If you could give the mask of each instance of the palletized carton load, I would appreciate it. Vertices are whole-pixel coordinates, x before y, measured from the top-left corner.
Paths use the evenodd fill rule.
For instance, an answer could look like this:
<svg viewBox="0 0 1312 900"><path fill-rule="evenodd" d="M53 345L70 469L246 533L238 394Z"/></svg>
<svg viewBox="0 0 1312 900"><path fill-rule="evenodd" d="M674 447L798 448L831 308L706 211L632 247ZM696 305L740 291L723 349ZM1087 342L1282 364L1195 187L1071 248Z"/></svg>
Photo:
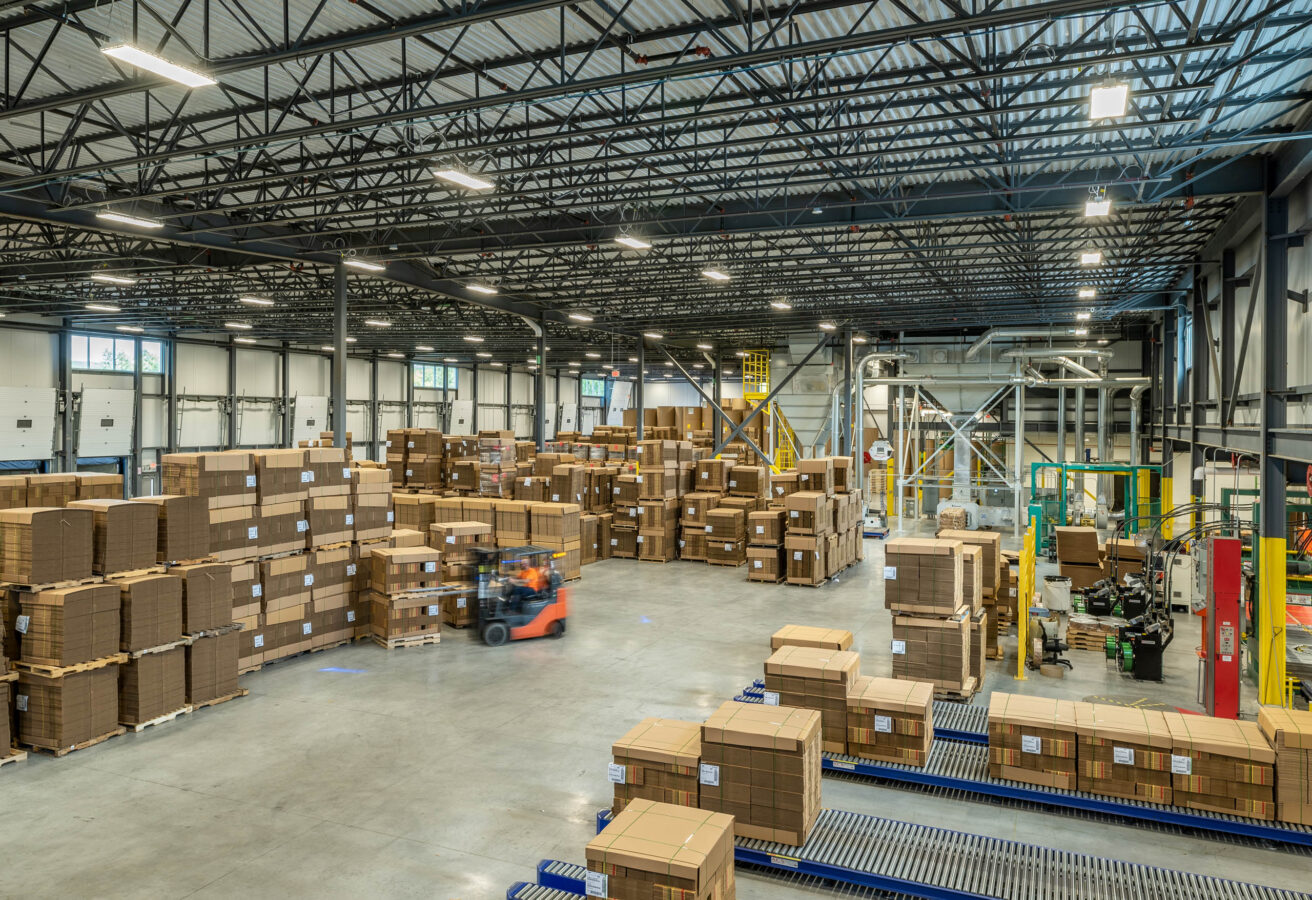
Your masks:
<svg viewBox="0 0 1312 900"><path fill-rule="evenodd" d="M438 498L432 495L422 494L397 494L391 496L394 515L393 525L398 528L411 529L426 532L431 524L436 520L436 505Z"/></svg>
<svg viewBox="0 0 1312 900"><path fill-rule="evenodd" d="M785 497L786 529L789 534L808 535L823 535L832 530L833 523L828 498L823 492L813 491L797 491Z"/></svg>
<svg viewBox="0 0 1312 900"><path fill-rule="evenodd" d="M169 572L181 579L182 589L183 631L188 634L195 634L231 624L233 607L232 566L222 563L175 566Z"/></svg>
<svg viewBox="0 0 1312 900"><path fill-rule="evenodd" d="M701 758L701 724L658 718L647 718L633 727L612 746L613 761L608 770L608 779L615 785L613 811L617 816L631 800L642 799L697 808L699 792L698 781Z"/></svg>
<svg viewBox="0 0 1312 900"><path fill-rule="evenodd" d="M811 710L727 701L703 724L699 803L702 809L733 814L735 834L741 837L777 841L796 846L803 845L819 814L821 786L821 713Z"/></svg>
<svg viewBox="0 0 1312 900"><path fill-rule="evenodd" d="M1252 722L1167 712L1165 716L1172 740L1171 768L1174 803L1181 806L1266 820L1275 819L1275 753L1259 726Z"/></svg>
<svg viewBox="0 0 1312 900"><path fill-rule="evenodd" d="M968 669L968 675L974 679L975 689L982 688L985 673L984 664L987 652L990 610L981 608L970 614L970 653Z"/></svg>
<svg viewBox="0 0 1312 900"><path fill-rule="evenodd" d="M10 755L15 736L12 731L11 724L13 717L13 685L8 682L0 682L0 759Z"/></svg>
<svg viewBox="0 0 1312 900"><path fill-rule="evenodd" d="M213 508L208 510L210 555L221 561L232 561L259 556L261 549L261 527L259 506L239 506L235 507Z"/></svg>
<svg viewBox="0 0 1312 900"><path fill-rule="evenodd" d="M254 451L258 495L257 504L261 506L298 502L308 499L308 491L312 472L307 468L306 451L299 449L269 449Z"/></svg>
<svg viewBox="0 0 1312 900"><path fill-rule="evenodd" d="M0 475L0 509L18 508L28 506L27 491L27 478L23 475Z"/></svg>
<svg viewBox="0 0 1312 900"><path fill-rule="evenodd" d="M18 741L22 744L52 750L65 749L118 731L118 663L111 663L94 669L58 675L45 675L21 670L14 694Z"/></svg>
<svg viewBox="0 0 1312 900"><path fill-rule="evenodd" d="M157 527L156 562L176 562L201 560L210 554L210 537L208 508L204 498L184 495L160 495L139 498L140 502L155 506L158 514Z"/></svg>
<svg viewBox="0 0 1312 900"><path fill-rule="evenodd" d="M197 638L186 649L186 699L189 704L197 705L231 695L238 692L239 652L242 637L238 632L231 632Z"/></svg>
<svg viewBox="0 0 1312 900"><path fill-rule="evenodd" d="M581 510L576 503L538 503L531 508L531 539L533 543L552 548L561 549L577 546L580 540L580 522Z"/></svg>
<svg viewBox="0 0 1312 900"><path fill-rule="evenodd" d="M517 500L501 500L495 505L495 532L499 546L517 546L529 544L531 531L531 504Z"/></svg>
<svg viewBox="0 0 1312 900"><path fill-rule="evenodd" d="M262 605L261 612L267 625L273 625L303 620L308 613L315 579L308 557L299 554L290 556L260 561L260 572Z"/></svg>
<svg viewBox="0 0 1312 900"><path fill-rule="evenodd" d="M656 500L673 499L677 497L679 493L678 469L674 466L643 468L637 476L638 494L640 500Z"/></svg>
<svg viewBox="0 0 1312 900"><path fill-rule="evenodd" d="M1075 789L1077 785L1077 702L1011 694L994 691L990 697L988 717L989 752L989 773L992 777L1063 789Z"/></svg>
<svg viewBox="0 0 1312 900"><path fill-rule="evenodd" d="M305 504L299 500L280 503L266 504L257 507L259 519L259 555L270 555L305 550L308 541L309 523L305 513Z"/></svg>
<svg viewBox="0 0 1312 900"><path fill-rule="evenodd" d="M161 461L162 490L166 494L197 496L205 499L210 509L255 506L258 501L257 478L254 455L248 451L224 451L222 452L165 454Z"/></svg>
<svg viewBox="0 0 1312 900"><path fill-rule="evenodd" d="M798 474L794 469L779 473L769 473L769 486L770 498L772 505L777 504L781 506L787 496L799 490Z"/></svg>
<svg viewBox="0 0 1312 900"><path fill-rule="evenodd" d="M168 650L137 656L122 664L119 670L118 722L127 725L138 725L178 711L186 705L186 647L178 646Z"/></svg>
<svg viewBox="0 0 1312 900"><path fill-rule="evenodd" d="M740 542L746 539L746 517L742 510L718 507L709 511L706 516L705 532L708 537L708 544L727 542Z"/></svg>
<svg viewBox="0 0 1312 900"><path fill-rule="evenodd" d="M588 843L585 853L588 870L584 885L588 895L626 900L649 900L662 897L681 900L735 900L733 844L734 822L728 815L711 814L686 807L638 799L629 804L606 828Z"/></svg>
<svg viewBox="0 0 1312 900"><path fill-rule="evenodd" d="M430 526L428 537L430 547L440 552L443 565L448 567L461 564L470 565L476 562L474 548L488 545L491 540L492 528L483 522L438 522Z"/></svg>
<svg viewBox="0 0 1312 900"><path fill-rule="evenodd" d="M311 547L322 547L351 542L354 534L354 524L353 505L349 494L312 497L306 502L305 516L309 524L307 545Z"/></svg>
<svg viewBox="0 0 1312 900"><path fill-rule="evenodd" d="M796 468L799 490L805 492L818 492L831 497L834 493L834 467L832 458L828 457L798 460Z"/></svg>
<svg viewBox="0 0 1312 900"><path fill-rule="evenodd" d="M813 585L823 583L828 576L826 558L826 542L823 536L786 534L784 544L786 571L786 578L789 584Z"/></svg>
<svg viewBox="0 0 1312 900"><path fill-rule="evenodd" d="M347 608L355 588L358 569L356 547L339 547L314 551L310 558L310 570L315 574L311 589L312 613L322 613L330 610Z"/></svg>
<svg viewBox="0 0 1312 900"><path fill-rule="evenodd" d="M307 483L308 497L342 496L351 494L351 486L350 482L352 471L345 448L329 447L311 447L305 450L306 470L311 474Z"/></svg>
<svg viewBox="0 0 1312 900"><path fill-rule="evenodd" d="M855 485L855 470L853 457L848 456L836 456L831 458L833 463L834 471L834 486L835 492L845 494L857 490L859 486Z"/></svg>
<svg viewBox="0 0 1312 900"><path fill-rule="evenodd" d="M105 499L123 499L123 476L119 474L97 473L76 473L76 500Z"/></svg>
<svg viewBox="0 0 1312 900"><path fill-rule="evenodd" d="M393 528L394 518L392 507L391 485L384 470L356 467L353 472L353 497L354 539L361 542L388 539Z"/></svg>
<svg viewBox="0 0 1312 900"><path fill-rule="evenodd" d="M158 508L147 504L120 500L81 500L70 503L68 509L87 509L93 514L93 556L92 569L95 574L106 574L151 568L156 564L158 537Z"/></svg>
<svg viewBox="0 0 1312 900"><path fill-rule="evenodd" d="M1083 526L1059 526L1055 528L1057 555L1058 562L1096 565L1101 563L1101 549L1095 528Z"/></svg>
<svg viewBox="0 0 1312 900"><path fill-rule="evenodd" d="M1276 754L1275 772L1276 776L1275 799L1277 820L1295 824L1312 825L1312 712L1265 706L1259 710L1258 724Z"/></svg>
<svg viewBox="0 0 1312 900"><path fill-rule="evenodd" d="M237 620L260 616L263 591L260 568L257 562L230 563L230 579L233 598L232 619Z"/></svg>
<svg viewBox="0 0 1312 900"><path fill-rule="evenodd" d="M679 558L688 561L706 561L707 537L704 530L704 525L684 525L681 529L681 534L678 542ZM611 541L616 542L616 532L613 531Z"/></svg>
<svg viewBox="0 0 1312 900"><path fill-rule="evenodd" d="M26 475L27 491L27 505L34 507L63 507L77 498L78 480L76 474L56 473Z"/></svg>
<svg viewBox="0 0 1312 900"><path fill-rule="evenodd" d="M974 685L969 675L971 622L967 610L963 606L955 615L937 618L896 614L893 619L891 650L893 678L931 682L937 691L963 693L972 690Z"/></svg>
<svg viewBox="0 0 1312 900"><path fill-rule="evenodd" d="M746 545L744 540L730 541L724 541L707 534L705 551L707 563L725 566L740 566L747 560Z"/></svg>
<svg viewBox="0 0 1312 900"><path fill-rule="evenodd" d="M697 461L695 471L695 482L697 491L726 492L728 485L729 473L732 463L726 459L703 459Z"/></svg>
<svg viewBox="0 0 1312 900"><path fill-rule="evenodd" d="M768 491L767 469L762 466L732 466L729 475L728 489L731 494L743 497L758 497L766 495Z"/></svg>
<svg viewBox="0 0 1312 900"><path fill-rule="evenodd" d="M943 530L936 535L940 539L961 541L965 544L979 547L983 553L983 575L981 585L981 592L984 597L995 597L1003 576L1003 562L1000 533L985 531L953 530Z"/></svg>
<svg viewBox="0 0 1312 900"><path fill-rule="evenodd" d="M964 576L963 543L955 540L911 538L896 538L886 542L883 584L886 608L896 613L930 616L951 616L962 606Z"/></svg>
<svg viewBox="0 0 1312 900"><path fill-rule="evenodd" d="M118 586L113 584L94 584L70 588L32 592L10 591L10 597L19 603L19 612L15 622L15 630L21 637L21 658L26 662L50 666L70 666L113 655L120 651L120 596Z"/></svg>
<svg viewBox="0 0 1312 900"><path fill-rule="evenodd" d="M827 650L844 651L850 649L853 641L852 631L790 624L781 628L771 636L771 647L772 651L788 646L817 648Z"/></svg>
<svg viewBox="0 0 1312 900"><path fill-rule="evenodd" d="M87 578L92 575L92 557L93 514L90 510L77 509L27 507L0 511L0 581L26 585L48 584Z"/></svg>
<svg viewBox="0 0 1312 900"><path fill-rule="evenodd" d="M750 511L747 515L747 526L746 530L748 543L754 546L778 547L782 546L785 534L785 512L781 510Z"/></svg>
<svg viewBox="0 0 1312 900"><path fill-rule="evenodd" d="M1162 711L1104 704L1081 703L1076 705L1078 789L1087 792L1164 804L1173 803L1171 763L1172 736Z"/></svg>
<svg viewBox="0 0 1312 900"><path fill-rule="evenodd" d="M171 574L151 574L113 580L120 590L120 650L127 652L136 652L181 640L183 636L182 623L182 580Z"/></svg>
<svg viewBox="0 0 1312 900"><path fill-rule="evenodd" d="M425 589L440 586L440 552L429 548L383 548L372 551L369 558L371 569L371 589L380 594L388 594Z"/></svg>
<svg viewBox="0 0 1312 900"><path fill-rule="evenodd" d="M784 550L782 546L756 546L748 545L745 550L749 581L767 583L777 583L785 579L786 569L784 558Z"/></svg>
<svg viewBox="0 0 1312 900"><path fill-rule="evenodd" d="M928 759L933 737L932 713L933 686L926 682L917 682L861 675L849 688L847 699L847 753L858 757L923 767Z"/></svg>
<svg viewBox="0 0 1312 900"><path fill-rule="evenodd" d="M963 591L962 602L974 612L980 610L983 604L983 578L984 552L980 546L963 543L962 551L963 571Z"/></svg>
<svg viewBox="0 0 1312 900"><path fill-rule="evenodd" d="M722 498L722 494L705 491L695 491L685 494L681 500L682 516L681 522L686 525L705 525L708 512L717 508Z"/></svg>
<svg viewBox="0 0 1312 900"><path fill-rule="evenodd" d="M846 753L848 691L860 674L860 657L856 652L786 645L773 651L765 663L765 704L811 709L821 712L822 720L821 744L824 751Z"/></svg>

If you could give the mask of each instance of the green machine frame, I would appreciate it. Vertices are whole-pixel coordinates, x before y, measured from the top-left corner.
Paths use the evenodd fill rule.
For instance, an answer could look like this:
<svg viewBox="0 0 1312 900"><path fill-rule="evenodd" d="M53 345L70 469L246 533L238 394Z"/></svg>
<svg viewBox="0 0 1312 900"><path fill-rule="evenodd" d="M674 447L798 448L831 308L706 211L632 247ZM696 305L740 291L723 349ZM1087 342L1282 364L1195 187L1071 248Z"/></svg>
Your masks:
<svg viewBox="0 0 1312 900"><path fill-rule="evenodd" d="M1153 474L1161 475L1161 465L1139 465L1108 463L1072 463L1036 462L1031 465L1031 506L1040 508L1039 553L1047 551L1052 527L1066 524L1068 503L1067 490L1068 479L1071 474L1126 475L1123 498L1127 521L1127 533L1138 533L1140 517L1157 515L1160 511L1160 501L1147 498L1147 489L1141 491L1140 480ZM1040 475L1044 469L1057 469L1059 486L1057 498L1039 493Z"/></svg>

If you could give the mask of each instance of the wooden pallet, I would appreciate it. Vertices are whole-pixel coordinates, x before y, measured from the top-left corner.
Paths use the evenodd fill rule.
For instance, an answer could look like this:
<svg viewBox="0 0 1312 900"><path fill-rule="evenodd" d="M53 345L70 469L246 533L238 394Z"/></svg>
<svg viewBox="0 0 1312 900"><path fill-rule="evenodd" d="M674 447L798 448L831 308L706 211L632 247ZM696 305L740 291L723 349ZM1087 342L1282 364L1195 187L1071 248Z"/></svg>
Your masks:
<svg viewBox="0 0 1312 900"><path fill-rule="evenodd" d="M788 582L785 577L785 582L791 586L798 586L812 588L821 587L830 582L830 578L827 577L819 582L811 583L800 583Z"/></svg>
<svg viewBox="0 0 1312 900"><path fill-rule="evenodd" d="M249 690L245 688L239 688L237 691L220 697L194 704L191 708L194 711L210 707L249 695Z"/></svg>
<svg viewBox="0 0 1312 900"><path fill-rule="evenodd" d="M137 659L143 656L147 655L163 653L177 648L187 646L192 643L192 636L184 636L182 639L158 646L135 651L129 651L128 654L131 659Z"/></svg>
<svg viewBox="0 0 1312 900"><path fill-rule="evenodd" d="M439 644L441 636L440 632L412 636L388 639L377 635L371 635L373 642L388 650L410 647L419 647Z"/></svg>
<svg viewBox="0 0 1312 900"><path fill-rule="evenodd" d="M676 561L676 559L658 558L639 557L637 557L638 561L660 563L662 564Z"/></svg>
<svg viewBox="0 0 1312 900"><path fill-rule="evenodd" d="M754 578L749 574L747 581L751 583L766 584L778 584L783 583L785 579L782 577L772 579L762 578Z"/></svg>
<svg viewBox="0 0 1312 900"><path fill-rule="evenodd" d="M66 675L95 670L109 665L126 663L130 656L126 653L118 653L110 656L68 666L53 665L20 660L16 665L19 671L50 677L62 677Z"/></svg>
<svg viewBox="0 0 1312 900"><path fill-rule="evenodd" d="M311 551L328 550L348 548L354 543L350 540L321 545L317 544L313 545L308 549Z"/></svg>
<svg viewBox="0 0 1312 900"><path fill-rule="evenodd" d="M66 580L56 582L27 584L12 582L6 582L0 583L0 587L25 592L38 592L48 590L58 590L93 584L98 584L104 581L103 576L91 576L83 578Z"/></svg>
<svg viewBox="0 0 1312 900"><path fill-rule="evenodd" d="M161 564L149 567L122 571L112 573L108 573L103 576L108 581L131 578L155 574L164 574L167 568Z"/></svg>
<svg viewBox="0 0 1312 900"><path fill-rule="evenodd" d="M745 565L745 561L728 561L712 560L708 558L705 562L709 565L732 568L737 568Z"/></svg>
<svg viewBox="0 0 1312 900"><path fill-rule="evenodd" d="M27 752L22 750L12 749L8 755L0 757L0 767L10 763L15 763L27 760Z"/></svg>
<svg viewBox="0 0 1312 900"><path fill-rule="evenodd" d="M312 648L307 652L312 653L317 653L338 648L354 642L354 638L348 638L324 645Z"/></svg>
<svg viewBox="0 0 1312 900"><path fill-rule="evenodd" d="M948 690L935 687L934 698L959 702L968 702L978 690L978 681L973 675L968 677L961 690Z"/></svg>
<svg viewBox="0 0 1312 900"><path fill-rule="evenodd" d="M184 637L191 643L198 639L203 638L219 636L224 634L241 631L243 627L241 623L234 622L226 625L211 629L188 634Z"/></svg>
<svg viewBox="0 0 1312 900"><path fill-rule="evenodd" d="M188 705L180 708L172 712L159 716L147 721L139 723L121 723L129 730L135 733L139 733L149 727L169 722L183 715L189 714L194 711L192 706Z"/></svg>
<svg viewBox="0 0 1312 900"><path fill-rule="evenodd" d="M112 731L68 747L54 748L41 747L31 744L23 745L36 752L52 755L57 758L61 758L75 751L89 748L115 737L121 736L126 733L126 729L121 726Z"/></svg>
<svg viewBox="0 0 1312 900"><path fill-rule="evenodd" d="M4 683L16 681L18 677L18 670L11 670L0 674L0 683Z"/></svg>
<svg viewBox="0 0 1312 900"><path fill-rule="evenodd" d="M211 555L206 557L184 560L169 561L162 563L166 568L173 567L209 564L220 562L217 558Z"/></svg>

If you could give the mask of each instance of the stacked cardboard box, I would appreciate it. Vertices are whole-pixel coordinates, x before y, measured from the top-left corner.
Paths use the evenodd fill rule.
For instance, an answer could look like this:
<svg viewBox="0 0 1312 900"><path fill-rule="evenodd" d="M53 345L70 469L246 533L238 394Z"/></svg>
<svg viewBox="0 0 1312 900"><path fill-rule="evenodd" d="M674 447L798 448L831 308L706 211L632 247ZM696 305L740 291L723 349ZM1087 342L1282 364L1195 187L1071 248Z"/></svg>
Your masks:
<svg viewBox="0 0 1312 900"><path fill-rule="evenodd" d="M916 682L862 675L850 686L847 697L847 752L858 757L922 767L927 761L933 737L932 713L933 686L926 682Z"/></svg>
<svg viewBox="0 0 1312 900"><path fill-rule="evenodd" d="M723 495L713 491L698 490L684 494L680 501L681 522L680 558L692 561L706 561L707 536L706 531L709 513L718 507Z"/></svg>
<svg viewBox="0 0 1312 900"><path fill-rule="evenodd" d="M513 481L516 473L517 451L513 431L483 430L478 433L478 491L481 496L511 498L513 494Z"/></svg>
<svg viewBox="0 0 1312 900"><path fill-rule="evenodd" d="M394 527L391 486L382 470L355 467L352 482L353 489L352 504L354 523L354 540L360 543L383 540L389 537Z"/></svg>
<svg viewBox="0 0 1312 900"><path fill-rule="evenodd" d="M706 537L706 554L708 563L719 565L738 566L746 562L746 515L743 510L720 506L707 512L705 529Z"/></svg>
<svg viewBox="0 0 1312 900"><path fill-rule="evenodd" d="M158 543L158 508L148 504L119 500L78 500L69 504L69 509L86 509L93 513L93 573L103 575L150 568L156 565Z"/></svg>
<svg viewBox="0 0 1312 900"><path fill-rule="evenodd" d="M820 812L821 778L821 714L813 710L730 702L724 704L702 725L702 756L699 803L703 810L728 813L734 817L734 833L740 837L780 842L796 846L804 844Z"/></svg>
<svg viewBox="0 0 1312 900"><path fill-rule="evenodd" d="M120 651L134 653L181 641L183 637L182 580L174 574L148 574L115 579L109 583L117 586L120 594Z"/></svg>
<svg viewBox="0 0 1312 900"><path fill-rule="evenodd" d="M26 475L27 491L27 504L33 507L62 507L77 499L78 489L78 478L76 474L58 473Z"/></svg>
<svg viewBox="0 0 1312 900"><path fill-rule="evenodd" d="M423 428L406 428L403 434L403 464L402 469L405 485L411 487L437 489L445 484L447 468L447 438L439 430Z"/></svg>
<svg viewBox="0 0 1312 900"><path fill-rule="evenodd" d="M56 751L64 751L120 734L118 705L119 655L102 659L94 668L31 671L20 668L19 677L14 693L18 740L20 744Z"/></svg>
<svg viewBox="0 0 1312 900"><path fill-rule="evenodd" d="M765 704L817 710L822 716L821 746L824 751L846 753L848 693L860 673L860 655L851 651L786 645L774 651L765 663Z"/></svg>
<svg viewBox="0 0 1312 900"><path fill-rule="evenodd" d="M613 761L608 770L608 779L615 785L613 811L617 816L632 800L643 799L697 808L699 795L699 768L701 760L701 724L658 718L647 718L638 723L612 746Z"/></svg>
<svg viewBox="0 0 1312 900"><path fill-rule="evenodd" d="M1112 578L1124 584L1127 576L1134 575L1143 576L1147 555L1146 546L1133 538L1122 538L1112 537L1105 542L1102 578Z"/></svg>
<svg viewBox="0 0 1312 900"><path fill-rule="evenodd" d="M393 486L400 487L405 485L406 429L392 429L387 431L385 444L386 452L385 456L390 482Z"/></svg>
<svg viewBox="0 0 1312 900"><path fill-rule="evenodd" d="M621 900L648 900L652 898L685 898L689 900L733 900L735 893L733 837L735 824L731 817L638 798L630 804L607 827L586 845L587 894Z"/></svg>
<svg viewBox="0 0 1312 900"><path fill-rule="evenodd" d="M227 630L196 638L186 648L185 690L187 703L194 707L236 694L239 690L238 681L241 636L237 630Z"/></svg>
<svg viewBox="0 0 1312 900"><path fill-rule="evenodd" d="M572 503L583 507L586 497L586 468L582 465L571 463L563 463L553 467L549 484L549 501L555 503Z"/></svg>
<svg viewBox="0 0 1312 900"><path fill-rule="evenodd" d="M1078 783L1077 760L1077 706L1084 705L1072 701L1010 694L994 691L990 697L988 714L989 772L991 777L1068 790L1076 789Z"/></svg>
<svg viewBox="0 0 1312 900"><path fill-rule="evenodd" d="M1275 772L1276 776L1275 797L1277 819L1283 822L1312 826L1312 712L1264 706L1259 711L1258 724L1276 754Z"/></svg>
<svg viewBox="0 0 1312 900"><path fill-rule="evenodd" d="M524 546L530 543L531 535L531 503L515 500L501 500L495 505L495 537L497 546L502 547Z"/></svg>
<svg viewBox="0 0 1312 900"><path fill-rule="evenodd" d="M122 499L124 495L123 486L123 476L119 474L97 473L77 473L76 500L112 499Z"/></svg>
<svg viewBox="0 0 1312 900"><path fill-rule="evenodd" d="M351 492L351 469L348 449L329 446L312 446L305 449L306 469L308 473L308 495L310 499L335 496L349 496Z"/></svg>
<svg viewBox="0 0 1312 900"><path fill-rule="evenodd" d="M120 598L118 586L111 584L93 584L69 588L33 592L11 591L8 597L19 608L13 627L21 638L21 659L25 662L48 666L67 667L114 655L120 651Z"/></svg>
<svg viewBox="0 0 1312 900"><path fill-rule="evenodd" d="M1060 574L1071 578L1071 589L1078 590L1088 588L1103 578L1102 560L1103 552L1099 544L1096 529L1082 526L1059 526L1055 528L1057 553Z"/></svg>
<svg viewBox="0 0 1312 900"><path fill-rule="evenodd" d="M885 607L894 613L937 617L954 615L962 606L965 587L964 543L955 540L922 538L895 538L886 542L884 580Z"/></svg>
<svg viewBox="0 0 1312 900"><path fill-rule="evenodd" d="M785 496L786 511L784 544L787 582L791 584L814 585L822 583L829 577L827 554L830 545L825 536L832 532L833 516L831 499L823 491L796 491Z"/></svg>
<svg viewBox="0 0 1312 900"><path fill-rule="evenodd" d="M967 696L979 688L982 673L983 631L975 643L980 649L977 675L972 673L972 609L963 602L965 545L958 540L898 538L887 542L884 574L885 606L894 613L892 651L894 678L931 682L937 691Z"/></svg>
<svg viewBox="0 0 1312 900"><path fill-rule="evenodd" d="M817 492L831 497L835 492L834 481L834 468L833 457L819 457L815 458L798 460L796 467L798 486L798 490L806 492Z"/></svg>
<svg viewBox="0 0 1312 900"><path fill-rule="evenodd" d="M1079 703L1076 707L1078 790L1116 797L1165 804L1173 803L1171 761L1172 737L1164 713L1154 710L1105 704Z"/></svg>
<svg viewBox="0 0 1312 900"><path fill-rule="evenodd" d="M977 686L969 675L971 622L964 607L951 617L933 617L894 615L892 633L892 677L932 683L937 691L956 695L971 694Z"/></svg>
<svg viewBox="0 0 1312 900"><path fill-rule="evenodd" d="M320 548L350 544L354 536L354 517L351 494L347 493L312 497L305 502L305 519L308 523L308 530L304 544L311 548Z"/></svg>
<svg viewBox="0 0 1312 900"><path fill-rule="evenodd" d="M1267 820L1275 819L1275 753L1257 723L1168 712L1164 714L1171 737L1171 767L1174 804L1191 808Z"/></svg>
<svg viewBox="0 0 1312 900"><path fill-rule="evenodd" d="M376 641L386 646L412 642L435 643L439 640L442 615L441 599L434 589L440 586L440 552L434 549L419 547L415 548L381 548L370 551L370 589L369 596L371 629Z"/></svg>
<svg viewBox="0 0 1312 900"><path fill-rule="evenodd" d="M203 563L171 567L168 573L180 579L182 592L182 626L185 633L193 635L230 625L233 621L233 604L232 565L220 563Z"/></svg>
<svg viewBox="0 0 1312 900"><path fill-rule="evenodd" d="M674 560L677 555L677 543L679 536L679 500L673 496L667 499L640 499L638 508L639 516L638 534L635 538L639 559L664 562ZM649 480L659 476L649 473L643 477Z"/></svg>
<svg viewBox="0 0 1312 900"><path fill-rule="evenodd" d="M555 562L563 580L569 581L581 576L581 508L575 503L541 503L533 506L530 513L532 543L536 546L561 551L566 554Z"/></svg>
<svg viewBox="0 0 1312 900"><path fill-rule="evenodd" d="M853 639L852 632L845 630L823 628L812 626L786 625L774 633L771 638L771 650L775 651L787 646L814 648L837 651L846 651L851 647Z"/></svg>
<svg viewBox="0 0 1312 900"><path fill-rule="evenodd" d="M748 513L746 522L747 542L746 554L748 567L748 580L769 583L777 583L785 579L786 569L784 560L785 512L781 509L768 509Z"/></svg>
<svg viewBox="0 0 1312 900"><path fill-rule="evenodd" d="M27 493L27 477L23 475L0 475L0 509L8 509L28 506Z"/></svg>
<svg viewBox="0 0 1312 900"><path fill-rule="evenodd" d="M93 550L93 515L90 510L77 509L25 507L0 511L0 581L23 585L53 584L90 578L92 574Z"/></svg>
<svg viewBox="0 0 1312 900"><path fill-rule="evenodd" d="M183 710L187 706L185 661L187 647L175 646L167 649L135 655L120 666L119 677L118 720L120 724L132 726L141 725Z"/></svg>
<svg viewBox="0 0 1312 900"><path fill-rule="evenodd" d="M140 498L140 502L153 505L157 513L157 533L155 561L159 563L177 563L202 560L210 554L210 532L207 506L203 498L183 495L160 495Z"/></svg>

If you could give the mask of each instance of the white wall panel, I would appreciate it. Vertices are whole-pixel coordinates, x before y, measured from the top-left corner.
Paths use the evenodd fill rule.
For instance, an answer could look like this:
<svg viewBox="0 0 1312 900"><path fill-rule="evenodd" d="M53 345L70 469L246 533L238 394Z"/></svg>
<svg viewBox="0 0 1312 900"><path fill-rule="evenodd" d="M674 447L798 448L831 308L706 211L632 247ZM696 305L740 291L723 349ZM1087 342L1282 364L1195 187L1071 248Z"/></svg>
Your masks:
<svg viewBox="0 0 1312 900"><path fill-rule="evenodd" d="M406 380L410 373L410 364L379 360L378 392L380 400L404 401L407 395L406 388ZM368 394L367 388L363 396L367 398Z"/></svg>
<svg viewBox="0 0 1312 900"><path fill-rule="evenodd" d="M216 403L212 401L192 401L180 400L178 408L179 434L178 446L180 450L220 447L226 444L222 416Z"/></svg>
<svg viewBox="0 0 1312 900"><path fill-rule="evenodd" d="M19 387L49 387L54 388L58 386L58 336L40 331L7 328L0 331L0 385Z"/></svg>
<svg viewBox="0 0 1312 900"><path fill-rule="evenodd" d="M276 402L244 400L239 399L237 442L239 446L258 446L265 447L282 445L281 421Z"/></svg>
<svg viewBox="0 0 1312 900"><path fill-rule="evenodd" d="M452 434L468 434L473 433L473 401L461 399L451 401L451 412L448 425L448 431Z"/></svg>
<svg viewBox="0 0 1312 900"><path fill-rule="evenodd" d="M325 356L292 353L289 359L289 393L293 396L298 394L327 395L331 393L331 359Z"/></svg>
<svg viewBox="0 0 1312 900"><path fill-rule="evenodd" d="M222 395L228 392L228 365L226 348L181 343L178 348L176 369L179 393L210 395Z"/></svg>
<svg viewBox="0 0 1312 900"><path fill-rule="evenodd" d="M53 457L56 428L56 403L57 391L52 387L0 386L0 460L45 460Z"/></svg>
<svg viewBox="0 0 1312 900"><path fill-rule="evenodd" d="M281 364L280 353L258 350L237 349L236 354L236 392L237 396L262 397L273 397L281 395Z"/></svg>
<svg viewBox="0 0 1312 900"><path fill-rule="evenodd" d="M511 393L512 404L530 405L534 403L534 378L530 373L515 371L511 373L512 382Z"/></svg>
<svg viewBox="0 0 1312 900"><path fill-rule="evenodd" d="M367 400L370 394L371 369L369 360L348 358L346 385L346 391L348 399L357 400ZM331 390L326 393L331 394Z"/></svg>

